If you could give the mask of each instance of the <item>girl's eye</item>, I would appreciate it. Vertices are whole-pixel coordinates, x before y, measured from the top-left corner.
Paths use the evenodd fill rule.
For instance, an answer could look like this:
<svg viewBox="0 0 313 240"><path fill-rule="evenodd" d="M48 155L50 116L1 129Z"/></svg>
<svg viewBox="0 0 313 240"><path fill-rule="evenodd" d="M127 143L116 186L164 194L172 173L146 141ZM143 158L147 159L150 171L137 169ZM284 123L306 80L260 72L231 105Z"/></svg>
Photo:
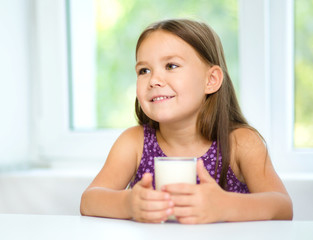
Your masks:
<svg viewBox="0 0 313 240"><path fill-rule="evenodd" d="M166 66L167 71L168 70L172 70L176 68L178 68L178 66L174 64L168 63Z"/></svg>
<svg viewBox="0 0 313 240"><path fill-rule="evenodd" d="M142 75L146 74L150 72L150 70L146 68L143 68L139 70L138 75Z"/></svg>

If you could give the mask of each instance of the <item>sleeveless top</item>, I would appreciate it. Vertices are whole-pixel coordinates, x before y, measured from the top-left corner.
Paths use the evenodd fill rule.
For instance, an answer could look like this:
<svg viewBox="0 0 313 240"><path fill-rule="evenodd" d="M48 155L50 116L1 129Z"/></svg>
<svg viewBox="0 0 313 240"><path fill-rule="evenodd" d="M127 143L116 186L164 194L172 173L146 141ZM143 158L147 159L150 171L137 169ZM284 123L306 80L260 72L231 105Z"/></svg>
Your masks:
<svg viewBox="0 0 313 240"><path fill-rule="evenodd" d="M144 142L142 158L136 174L134 179L130 183L131 188L139 181L140 181L144 173L151 173L153 177L153 187L155 190L154 165L154 157L166 157L159 145L157 141L155 128L154 129L147 125L144 125ZM205 167L210 175L214 178L215 174L217 145L216 141L213 141L212 145L206 153L198 159L202 159ZM241 193L249 193L247 185L239 181L235 175L230 167L229 168L227 174L227 191ZM221 169L222 169L221 154L219 154L219 158L216 177L215 179L218 183L220 177ZM198 176L197 178L197 184L201 183L200 182Z"/></svg>

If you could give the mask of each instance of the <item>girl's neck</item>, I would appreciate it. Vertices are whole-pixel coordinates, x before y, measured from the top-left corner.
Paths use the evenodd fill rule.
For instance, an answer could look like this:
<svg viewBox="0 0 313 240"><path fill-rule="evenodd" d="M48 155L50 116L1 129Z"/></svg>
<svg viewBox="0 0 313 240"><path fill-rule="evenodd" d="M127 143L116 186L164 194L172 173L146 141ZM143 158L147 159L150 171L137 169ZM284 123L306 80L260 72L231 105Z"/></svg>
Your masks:
<svg viewBox="0 0 313 240"><path fill-rule="evenodd" d="M167 156L176 156L195 157L199 157L203 155L209 148L211 144L211 142L204 138L197 130L195 124L180 126L177 124L169 125L171 124L160 124L159 129L157 132L157 137L158 143L163 151Z"/></svg>

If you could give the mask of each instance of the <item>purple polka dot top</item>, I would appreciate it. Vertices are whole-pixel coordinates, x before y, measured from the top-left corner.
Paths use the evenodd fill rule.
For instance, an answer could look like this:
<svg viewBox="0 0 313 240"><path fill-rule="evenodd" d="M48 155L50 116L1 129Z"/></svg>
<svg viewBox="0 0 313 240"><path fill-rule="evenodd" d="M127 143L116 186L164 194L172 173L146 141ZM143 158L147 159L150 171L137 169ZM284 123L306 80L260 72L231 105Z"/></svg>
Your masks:
<svg viewBox="0 0 313 240"><path fill-rule="evenodd" d="M130 187L132 187L139 181L140 181L144 173L151 173L153 177L153 186L155 189L154 168L154 157L166 157L159 145L157 141L155 129L152 128L147 125L144 125L144 144L142 158L135 177L130 183ZM217 146L216 141L213 141L212 145L206 153L198 159L202 159L205 167L213 178L215 174L216 158ZM249 193L247 185L243 183L238 180L230 167L229 168L227 174L227 181L228 191L232 192L243 193ZM216 180L218 182L220 175L222 167L221 159L221 155L220 155L217 169ZM199 180L197 176L197 184L199 184Z"/></svg>

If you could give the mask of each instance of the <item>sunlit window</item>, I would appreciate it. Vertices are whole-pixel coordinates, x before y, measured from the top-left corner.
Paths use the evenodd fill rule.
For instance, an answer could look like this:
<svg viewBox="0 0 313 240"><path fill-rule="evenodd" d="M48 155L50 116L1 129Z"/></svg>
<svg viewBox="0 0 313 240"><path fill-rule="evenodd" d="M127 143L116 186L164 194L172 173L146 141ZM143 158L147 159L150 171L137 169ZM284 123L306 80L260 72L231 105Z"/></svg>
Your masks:
<svg viewBox="0 0 313 240"><path fill-rule="evenodd" d="M295 25L294 29L295 35L295 60L294 58L295 66L295 118L294 141L295 148L313 148L313 1L307 0L299 0L295 1Z"/></svg>
<svg viewBox="0 0 313 240"><path fill-rule="evenodd" d="M229 71L238 93L239 90L238 77L238 0L203 1L191 0L154 1L138 0L95 0L69 1L69 42L71 75L69 73L71 92L71 129L76 130L84 130L108 128L124 128L135 124L134 104L136 91L135 56L135 47L137 39L144 28L152 22L169 18L190 18L206 22L212 26L220 36L223 43Z"/></svg>

